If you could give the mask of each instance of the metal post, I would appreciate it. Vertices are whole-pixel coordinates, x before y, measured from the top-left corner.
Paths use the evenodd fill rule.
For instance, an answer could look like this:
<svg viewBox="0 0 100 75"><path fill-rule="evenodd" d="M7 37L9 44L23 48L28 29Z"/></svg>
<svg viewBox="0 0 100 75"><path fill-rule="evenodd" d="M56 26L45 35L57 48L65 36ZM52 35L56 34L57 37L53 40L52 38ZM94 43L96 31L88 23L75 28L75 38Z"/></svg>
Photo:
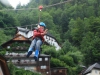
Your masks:
<svg viewBox="0 0 100 75"><path fill-rule="evenodd" d="M39 24L40 22L40 10L39 12Z"/></svg>

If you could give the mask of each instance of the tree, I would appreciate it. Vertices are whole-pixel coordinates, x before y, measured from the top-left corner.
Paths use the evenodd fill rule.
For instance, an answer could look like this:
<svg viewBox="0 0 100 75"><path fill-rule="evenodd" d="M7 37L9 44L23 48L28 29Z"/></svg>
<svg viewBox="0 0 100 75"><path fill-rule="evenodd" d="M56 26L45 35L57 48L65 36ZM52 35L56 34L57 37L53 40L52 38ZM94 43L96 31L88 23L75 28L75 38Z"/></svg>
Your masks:
<svg viewBox="0 0 100 75"><path fill-rule="evenodd" d="M71 67L75 66L74 62L72 57L67 55L62 55L64 56L61 56L58 58L69 66L73 66Z"/></svg>
<svg viewBox="0 0 100 75"><path fill-rule="evenodd" d="M55 58L51 58L50 65L51 63L50 67L52 68L55 67L59 67L57 66L61 67L65 67L66 65L63 61L59 61L61 60Z"/></svg>
<svg viewBox="0 0 100 75"><path fill-rule="evenodd" d="M48 46L44 45L43 47L42 45L42 53L49 55L52 57L55 57L56 59L57 55L55 48L52 46Z"/></svg>
<svg viewBox="0 0 100 75"><path fill-rule="evenodd" d="M2 44L7 41L8 41L9 38L10 40L11 36L7 36L5 35L3 30L0 30L0 36L1 34L0 39L0 44Z"/></svg>
<svg viewBox="0 0 100 75"><path fill-rule="evenodd" d="M73 44L75 44L77 46L80 45L80 42L82 41L82 38L84 36L85 25L84 25L84 21L81 19L80 18L77 18L76 20L74 20L73 19L70 21L70 23L69 23L69 31L68 30L69 33L71 38L69 38L71 40L71 42L73 42ZM72 38L72 39L71 39Z"/></svg>

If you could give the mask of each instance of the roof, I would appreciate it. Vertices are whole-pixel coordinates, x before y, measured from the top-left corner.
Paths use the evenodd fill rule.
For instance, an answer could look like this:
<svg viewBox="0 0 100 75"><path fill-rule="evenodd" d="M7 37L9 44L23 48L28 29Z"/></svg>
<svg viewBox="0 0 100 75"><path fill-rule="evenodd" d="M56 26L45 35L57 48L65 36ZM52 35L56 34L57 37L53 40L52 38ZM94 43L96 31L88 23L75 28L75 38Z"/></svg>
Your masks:
<svg viewBox="0 0 100 75"><path fill-rule="evenodd" d="M91 72L93 68L94 69L100 69L100 64L96 63L90 66L84 71L83 75Z"/></svg>
<svg viewBox="0 0 100 75"><path fill-rule="evenodd" d="M1 47L6 47L11 44L17 41L21 43L22 42L31 43L31 41L24 37L24 38L28 40L13 40L16 38L19 36L21 36L19 35L17 36L16 36L8 41L2 44L1 43Z"/></svg>
<svg viewBox="0 0 100 75"><path fill-rule="evenodd" d="M7 42L1 45L1 46L5 46L10 43L12 43L16 41L23 41L22 39L18 40L13 40L15 39L19 36L23 36L24 39L27 39L25 40L24 41L30 41L32 36L34 35L32 30L27 29L25 28L17 27L17 29L15 37ZM61 48L58 42L55 37L51 36L53 35L48 32L44 37L45 41L46 44L50 45L55 46L56 50L62 49ZM33 30L37 28L35 26L35 28Z"/></svg>

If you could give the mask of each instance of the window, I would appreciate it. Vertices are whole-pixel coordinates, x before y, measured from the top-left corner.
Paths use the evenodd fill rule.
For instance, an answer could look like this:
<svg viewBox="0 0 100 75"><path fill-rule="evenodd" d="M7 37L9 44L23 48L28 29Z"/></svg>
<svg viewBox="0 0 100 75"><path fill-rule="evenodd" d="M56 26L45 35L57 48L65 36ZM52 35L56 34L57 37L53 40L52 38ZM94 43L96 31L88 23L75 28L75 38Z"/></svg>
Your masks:
<svg viewBox="0 0 100 75"><path fill-rule="evenodd" d="M57 70L54 70L54 72L57 72Z"/></svg>
<svg viewBox="0 0 100 75"><path fill-rule="evenodd" d="M62 71L63 70L59 70L60 74Z"/></svg>
<svg viewBox="0 0 100 75"><path fill-rule="evenodd" d="M10 49L10 46L7 46L7 49Z"/></svg>
<svg viewBox="0 0 100 75"><path fill-rule="evenodd" d="M41 69L46 69L46 66L44 65L45 66L41 66Z"/></svg>
<svg viewBox="0 0 100 75"><path fill-rule="evenodd" d="M45 61L48 61L48 58L45 58Z"/></svg>
<svg viewBox="0 0 100 75"><path fill-rule="evenodd" d="M39 58L39 61L42 61L42 58Z"/></svg>

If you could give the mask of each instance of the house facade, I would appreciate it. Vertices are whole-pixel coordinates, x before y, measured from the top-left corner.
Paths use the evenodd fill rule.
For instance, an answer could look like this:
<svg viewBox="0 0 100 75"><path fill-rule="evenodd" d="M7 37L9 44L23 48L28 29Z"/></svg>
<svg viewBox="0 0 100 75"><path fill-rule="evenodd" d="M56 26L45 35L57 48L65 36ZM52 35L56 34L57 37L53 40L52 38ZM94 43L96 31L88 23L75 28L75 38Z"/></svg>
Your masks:
<svg viewBox="0 0 100 75"><path fill-rule="evenodd" d="M55 67L57 68L51 68L51 69L50 72L51 70L51 75L67 75L67 68L59 67Z"/></svg>
<svg viewBox="0 0 100 75"><path fill-rule="evenodd" d="M90 73L86 74L87 75L100 75L100 69L92 69Z"/></svg>
<svg viewBox="0 0 100 75"><path fill-rule="evenodd" d="M85 70L84 71L82 74L83 75L100 75L100 64L98 63L96 63L90 66Z"/></svg>
<svg viewBox="0 0 100 75"><path fill-rule="evenodd" d="M26 57L28 48L31 42L31 41L24 37L25 36L20 35L16 35L14 38L3 44L2 43L2 47L6 49L7 51L5 55L5 56L7 60L7 62L12 62L16 67L20 68L24 68L26 70L34 71L39 72L46 75L50 75L50 55L40 54L39 59L38 57L38 61L35 61L33 57L34 57L34 51L32 54L29 58Z"/></svg>
<svg viewBox="0 0 100 75"><path fill-rule="evenodd" d="M7 50L6 54L5 55L5 56L7 60L7 62L9 62L11 61L13 64L19 68L24 68L25 70L29 70L34 72L34 71L42 73L44 75L62 75L60 74L65 75L67 74L67 70L63 68L56 68L50 69L50 60L51 56L50 55L40 54L39 59L38 57L38 61L35 61L33 57L34 57L34 51L32 54L29 58L26 57L27 51L31 43L30 39L31 41L31 36L30 36L32 33L33 32L26 29L21 28L17 28L17 32L15 36L10 40L1 45L1 46ZM57 51L58 50L60 49L60 46L59 46L57 41L52 37L50 35L46 35L45 38L46 42L44 42L48 45L54 45ZM10 61L8 60L10 59ZM55 71L56 69L56 73Z"/></svg>

